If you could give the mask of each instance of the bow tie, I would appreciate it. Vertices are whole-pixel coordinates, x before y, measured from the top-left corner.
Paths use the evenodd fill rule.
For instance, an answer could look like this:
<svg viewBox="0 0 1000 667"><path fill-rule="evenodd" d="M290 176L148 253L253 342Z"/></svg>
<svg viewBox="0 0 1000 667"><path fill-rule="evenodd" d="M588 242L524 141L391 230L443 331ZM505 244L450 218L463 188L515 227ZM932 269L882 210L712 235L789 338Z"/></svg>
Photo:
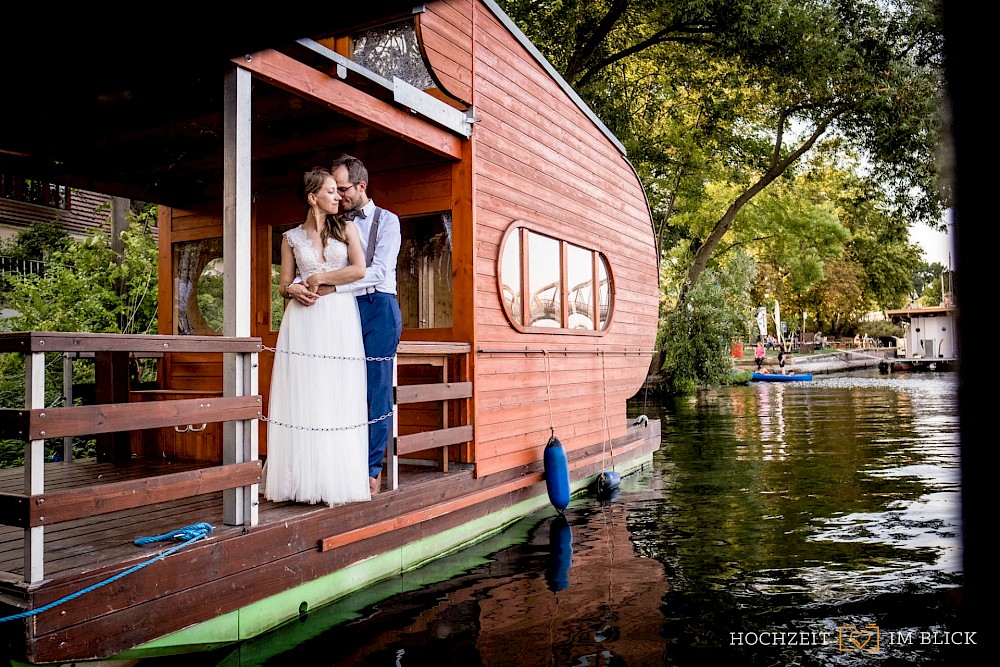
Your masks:
<svg viewBox="0 0 1000 667"><path fill-rule="evenodd" d="M344 217L348 220L353 220L359 217L364 218L365 216L362 210L358 209L359 210L348 210L343 213Z"/></svg>

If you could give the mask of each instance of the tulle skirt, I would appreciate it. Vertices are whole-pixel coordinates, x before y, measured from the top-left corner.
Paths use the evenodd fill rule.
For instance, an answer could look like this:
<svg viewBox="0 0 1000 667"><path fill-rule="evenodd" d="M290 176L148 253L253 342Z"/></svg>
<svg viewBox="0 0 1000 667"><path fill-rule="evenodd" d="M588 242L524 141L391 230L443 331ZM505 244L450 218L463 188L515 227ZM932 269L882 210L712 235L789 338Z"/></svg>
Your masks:
<svg viewBox="0 0 1000 667"><path fill-rule="evenodd" d="M263 486L265 498L272 501L324 502L330 505L369 500L366 367L357 299L349 293L333 293L320 298L311 306L303 306L292 299L285 310L278 337L271 379Z"/></svg>

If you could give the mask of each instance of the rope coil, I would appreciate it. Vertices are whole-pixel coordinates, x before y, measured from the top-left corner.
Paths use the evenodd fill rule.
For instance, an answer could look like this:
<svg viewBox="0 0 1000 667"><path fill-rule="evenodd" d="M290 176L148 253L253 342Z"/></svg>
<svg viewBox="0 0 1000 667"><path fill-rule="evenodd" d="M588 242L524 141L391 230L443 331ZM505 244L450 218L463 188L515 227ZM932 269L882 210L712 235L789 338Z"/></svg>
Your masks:
<svg viewBox="0 0 1000 667"><path fill-rule="evenodd" d="M165 541L170 539L185 540L189 540L198 539L207 535L212 532L213 528L210 524L203 522L199 522L158 536L137 538L133 543L137 546L141 546L160 541Z"/></svg>
<svg viewBox="0 0 1000 667"><path fill-rule="evenodd" d="M100 582L38 608L1 618L0 623L12 620L27 618L48 610L118 580L174 553L197 540L202 539L212 532L213 528L209 523L200 522L159 536L135 539L134 544L140 546L154 542L167 540L173 538L185 541L142 563Z"/></svg>

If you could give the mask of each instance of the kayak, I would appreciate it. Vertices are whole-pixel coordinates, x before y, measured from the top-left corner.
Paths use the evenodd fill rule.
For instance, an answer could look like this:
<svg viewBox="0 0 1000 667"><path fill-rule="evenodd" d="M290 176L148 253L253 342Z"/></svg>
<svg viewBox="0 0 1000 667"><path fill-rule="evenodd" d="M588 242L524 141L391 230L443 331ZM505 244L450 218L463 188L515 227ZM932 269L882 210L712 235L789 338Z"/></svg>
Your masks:
<svg viewBox="0 0 1000 667"><path fill-rule="evenodd" d="M813 378L812 374L801 373L793 374L767 373L752 372L751 381L789 382L792 381L811 381Z"/></svg>

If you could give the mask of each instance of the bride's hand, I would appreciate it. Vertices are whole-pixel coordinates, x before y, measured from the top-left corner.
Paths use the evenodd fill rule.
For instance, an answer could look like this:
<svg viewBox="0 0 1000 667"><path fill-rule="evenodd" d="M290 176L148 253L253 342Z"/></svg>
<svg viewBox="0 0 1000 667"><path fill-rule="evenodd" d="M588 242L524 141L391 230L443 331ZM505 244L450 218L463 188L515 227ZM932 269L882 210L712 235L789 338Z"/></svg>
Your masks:
<svg viewBox="0 0 1000 667"><path fill-rule="evenodd" d="M289 285L286 290L289 295L301 304L305 306L311 306L319 297L314 290L309 288L307 283L300 282Z"/></svg>

